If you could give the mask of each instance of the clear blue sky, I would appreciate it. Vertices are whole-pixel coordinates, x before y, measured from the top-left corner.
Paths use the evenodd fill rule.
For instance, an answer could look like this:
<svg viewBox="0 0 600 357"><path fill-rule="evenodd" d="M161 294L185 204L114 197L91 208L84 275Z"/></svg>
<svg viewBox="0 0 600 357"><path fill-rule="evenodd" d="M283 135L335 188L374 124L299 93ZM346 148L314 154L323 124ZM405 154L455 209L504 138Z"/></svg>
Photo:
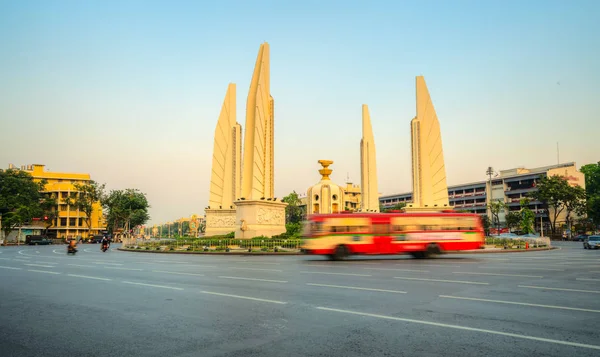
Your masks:
<svg viewBox="0 0 600 357"><path fill-rule="evenodd" d="M441 123L449 185L484 179L487 165L502 170L518 166L542 166L556 163L556 142L560 142L560 162L575 161L580 165L600 160L600 20L600 1L309 1L295 2L275 1L0 1L0 166L42 163L54 171L87 172L110 188L138 188L147 193L154 223L202 212L208 201L213 132L229 81L237 83L238 122L245 126L245 101L260 42L267 41L271 44L271 88L276 110L275 192L280 197L292 191L303 192L319 179L317 159L334 159L332 179L342 184L348 175L357 184L360 180L361 104L369 104L376 141L380 191L384 194L410 191L410 122L415 113L415 75L424 75Z"/></svg>

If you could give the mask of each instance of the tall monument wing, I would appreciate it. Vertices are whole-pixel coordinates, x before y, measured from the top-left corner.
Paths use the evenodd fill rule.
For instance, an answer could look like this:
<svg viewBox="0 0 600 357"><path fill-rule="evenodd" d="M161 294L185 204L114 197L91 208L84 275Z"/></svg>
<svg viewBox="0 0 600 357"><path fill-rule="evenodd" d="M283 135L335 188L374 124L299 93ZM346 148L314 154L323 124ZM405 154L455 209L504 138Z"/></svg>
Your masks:
<svg viewBox="0 0 600 357"><path fill-rule="evenodd" d="M209 202L210 209L228 209L233 205L233 201L239 196L241 169L241 127L236 121L236 85L230 82L221 110L215 131L214 140L212 166Z"/></svg>
<svg viewBox="0 0 600 357"><path fill-rule="evenodd" d="M251 199L270 198L274 196L274 152L274 101L270 93L270 70L269 47L268 43L264 43L260 46L250 86L247 102L243 160L244 164L242 179L242 189L241 196L245 199Z"/></svg>
<svg viewBox="0 0 600 357"><path fill-rule="evenodd" d="M412 167L413 181L413 206L417 208L430 207L448 207L449 203L448 197L445 167L440 126L436 113L423 76L417 76L416 81L416 105L417 115L411 122Z"/></svg>
<svg viewBox="0 0 600 357"><path fill-rule="evenodd" d="M362 137L360 146L361 150L361 211L379 211L379 202L376 161L376 153L375 144L368 107L367 105L362 105Z"/></svg>

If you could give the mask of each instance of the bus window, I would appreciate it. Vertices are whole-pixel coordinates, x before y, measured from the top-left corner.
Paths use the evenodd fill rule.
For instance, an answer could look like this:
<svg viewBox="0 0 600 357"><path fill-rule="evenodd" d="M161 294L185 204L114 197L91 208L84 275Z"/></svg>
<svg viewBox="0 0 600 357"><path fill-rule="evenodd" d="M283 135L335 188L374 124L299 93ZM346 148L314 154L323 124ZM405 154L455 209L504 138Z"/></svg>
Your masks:
<svg viewBox="0 0 600 357"><path fill-rule="evenodd" d="M376 235L387 235L389 232L389 225L387 224L374 224L372 227L372 233Z"/></svg>

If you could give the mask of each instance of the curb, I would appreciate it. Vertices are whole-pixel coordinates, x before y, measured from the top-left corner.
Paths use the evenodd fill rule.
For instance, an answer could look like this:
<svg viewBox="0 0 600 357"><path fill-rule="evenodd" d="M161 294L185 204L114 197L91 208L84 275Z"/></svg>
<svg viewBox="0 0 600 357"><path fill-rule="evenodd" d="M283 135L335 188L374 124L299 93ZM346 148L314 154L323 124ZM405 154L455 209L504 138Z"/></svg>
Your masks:
<svg viewBox="0 0 600 357"><path fill-rule="evenodd" d="M130 249L116 248L120 251L142 253L147 253L170 254L207 255L234 255L243 256L266 255L288 255L292 256L297 255L305 255L304 253L288 252L232 252L210 252L188 251L159 251Z"/></svg>
<svg viewBox="0 0 600 357"><path fill-rule="evenodd" d="M271 255L286 256L294 256L307 255L303 253L289 252L215 252L181 251L158 251L116 248L120 251L140 253L170 254L204 255L221 255L250 256L263 255L267 256ZM482 250L460 251L447 251L442 254L484 254L507 253L518 253L553 250L560 248L555 247L549 247L547 248L515 249L503 250Z"/></svg>

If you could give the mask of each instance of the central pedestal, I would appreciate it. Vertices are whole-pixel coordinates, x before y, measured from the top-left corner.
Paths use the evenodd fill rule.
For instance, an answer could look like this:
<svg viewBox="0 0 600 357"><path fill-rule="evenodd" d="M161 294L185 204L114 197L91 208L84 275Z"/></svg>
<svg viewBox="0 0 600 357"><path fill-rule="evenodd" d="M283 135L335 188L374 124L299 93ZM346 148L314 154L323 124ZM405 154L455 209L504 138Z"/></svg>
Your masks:
<svg viewBox="0 0 600 357"><path fill-rule="evenodd" d="M263 236L270 237L281 234L286 232L285 221L285 208L288 204L282 202L262 200L240 200L233 203L236 205L236 216L235 239L248 239L259 236Z"/></svg>
<svg viewBox="0 0 600 357"><path fill-rule="evenodd" d="M224 235L236 231L236 209L205 209L206 217L206 221L205 236Z"/></svg>

